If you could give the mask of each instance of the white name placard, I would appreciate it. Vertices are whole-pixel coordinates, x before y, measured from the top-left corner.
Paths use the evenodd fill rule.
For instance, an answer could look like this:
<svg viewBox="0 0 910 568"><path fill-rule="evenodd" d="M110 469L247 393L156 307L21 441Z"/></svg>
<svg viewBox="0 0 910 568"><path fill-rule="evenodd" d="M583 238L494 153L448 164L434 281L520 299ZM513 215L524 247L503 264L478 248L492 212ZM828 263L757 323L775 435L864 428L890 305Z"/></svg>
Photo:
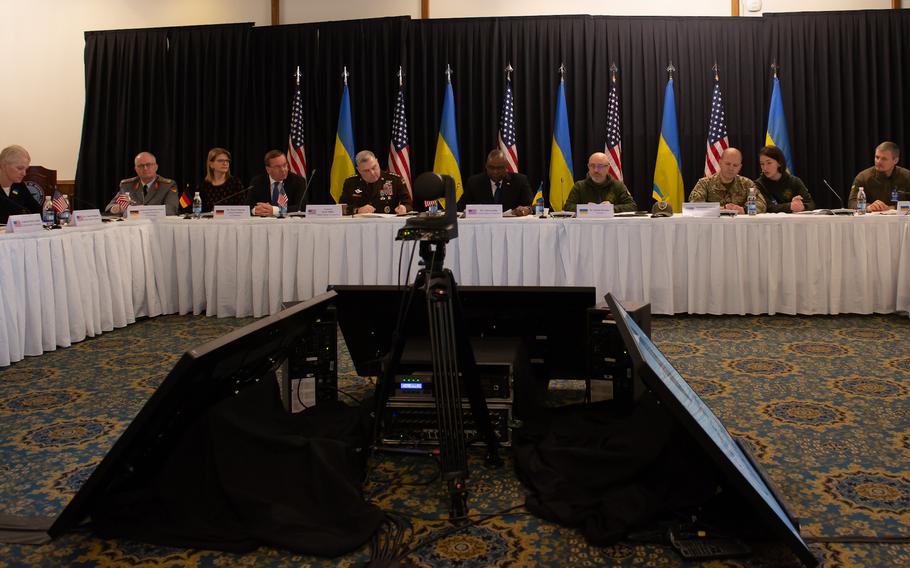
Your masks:
<svg viewBox="0 0 910 568"><path fill-rule="evenodd" d="M307 218L338 218L342 217L342 207L339 203L334 205L306 205L306 214Z"/></svg>
<svg viewBox="0 0 910 568"><path fill-rule="evenodd" d="M898 215L910 215L910 201L898 201L896 205L896 211Z"/></svg>
<svg viewBox="0 0 910 568"><path fill-rule="evenodd" d="M215 205L213 209L213 217L215 220L238 219L250 218L251 214L250 206L240 205Z"/></svg>
<svg viewBox="0 0 910 568"><path fill-rule="evenodd" d="M576 218L589 218L610 218L614 216L614 205L611 203L604 204L596 203L588 203L586 204L578 204L576 207Z"/></svg>
<svg viewBox="0 0 910 568"><path fill-rule="evenodd" d="M166 215L166 205L131 205L127 210L127 220L147 219L164 218Z"/></svg>
<svg viewBox="0 0 910 568"><path fill-rule="evenodd" d="M683 216L698 217L720 217L720 204L717 202L685 202L683 205L682 212Z"/></svg>
<svg viewBox="0 0 910 568"><path fill-rule="evenodd" d="M465 218L496 218L501 219L503 215L503 209L501 204L470 204L465 206Z"/></svg>
<svg viewBox="0 0 910 568"><path fill-rule="evenodd" d="M30 233L43 231L44 227L40 214L28 214L10 215L7 222L6 231L12 233Z"/></svg>
<svg viewBox="0 0 910 568"><path fill-rule="evenodd" d="M88 209L84 210L75 210L72 214L72 222L74 226L81 226L102 225L102 219L100 210L96 209Z"/></svg>

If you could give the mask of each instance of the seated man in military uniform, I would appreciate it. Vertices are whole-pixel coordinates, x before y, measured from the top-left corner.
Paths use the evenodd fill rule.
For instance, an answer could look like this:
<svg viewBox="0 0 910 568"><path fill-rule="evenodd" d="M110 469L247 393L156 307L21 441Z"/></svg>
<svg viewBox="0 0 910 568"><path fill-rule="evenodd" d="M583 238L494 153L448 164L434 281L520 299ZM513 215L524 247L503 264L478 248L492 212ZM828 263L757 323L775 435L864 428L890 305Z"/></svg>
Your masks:
<svg viewBox="0 0 910 568"><path fill-rule="evenodd" d="M166 205L166 215L177 215L179 198L174 180L157 175L158 166L155 156L148 152L141 152L134 158L134 168L138 176L121 180L118 191L106 207L104 211L116 215L121 214L125 208L118 197L123 193L127 195L131 204L142 205Z"/></svg>
<svg viewBox="0 0 910 568"><path fill-rule="evenodd" d="M606 204L612 203L614 207L614 212L633 212L637 210L637 204L624 183L614 178L608 173L609 167L609 159L607 155L601 152L596 152L589 157L588 164L588 174L585 179L576 181L566 199L563 207L564 211L576 211L577 204L598 203Z"/></svg>
<svg viewBox="0 0 910 568"><path fill-rule="evenodd" d="M885 141L875 148L874 166L864 170L857 175L852 185L848 200L848 208L855 209L857 200L858 188L863 187L865 192L868 211L873 212L896 208L896 202L902 200L910 200L910 170L897 165L900 157L900 148L895 142Z"/></svg>
<svg viewBox="0 0 910 568"><path fill-rule="evenodd" d="M355 161L358 174L347 178L343 184L341 197L339 203L347 205L349 214L367 214L375 212L389 214L393 213L400 214L405 213L411 209L411 200L400 176L380 169L378 161L373 153L369 151L361 151L356 154Z"/></svg>
<svg viewBox="0 0 910 568"><path fill-rule="evenodd" d="M719 170L715 175L701 178L691 192L689 198L689 202L718 202L723 209L732 210L740 214L746 213L744 209L750 190L754 188L756 196L756 213L765 213L767 209L765 198L750 178L738 175L742 167L742 154L737 148L729 147L723 152L719 161Z"/></svg>

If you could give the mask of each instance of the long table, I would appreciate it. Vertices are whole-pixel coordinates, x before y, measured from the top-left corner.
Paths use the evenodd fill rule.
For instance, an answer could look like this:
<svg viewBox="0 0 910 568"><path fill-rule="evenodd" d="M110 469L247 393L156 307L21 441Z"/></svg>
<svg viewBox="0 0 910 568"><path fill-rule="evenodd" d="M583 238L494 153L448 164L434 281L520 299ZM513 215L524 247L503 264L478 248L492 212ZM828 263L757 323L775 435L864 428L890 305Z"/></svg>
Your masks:
<svg viewBox="0 0 910 568"><path fill-rule="evenodd" d="M595 286L599 297L609 291L621 298L650 303L655 314L793 314L888 313L910 310L910 218L876 215L849 217L768 214L714 219L680 217L653 219L641 217L594 220L521 218L497 220L459 220L459 236L448 245L445 263L461 285ZM73 227L31 235L0 234L0 367L132 323L137 317L176 313L229 317L263 316L279 311L284 302L312 298L331 284L390 284L410 282L418 268L414 245L393 240L404 219L343 218L339 219L258 219L223 221L168 218L162 220L118 222L90 228Z"/></svg>

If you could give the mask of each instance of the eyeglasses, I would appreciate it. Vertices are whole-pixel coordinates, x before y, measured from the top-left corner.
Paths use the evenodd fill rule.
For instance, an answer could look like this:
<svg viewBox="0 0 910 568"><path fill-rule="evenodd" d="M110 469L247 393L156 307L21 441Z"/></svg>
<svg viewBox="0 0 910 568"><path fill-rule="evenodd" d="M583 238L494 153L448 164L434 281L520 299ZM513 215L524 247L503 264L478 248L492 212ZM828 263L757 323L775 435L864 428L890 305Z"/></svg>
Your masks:
<svg viewBox="0 0 910 568"><path fill-rule="evenodd" d="M605 169L609 166L605 164L588 164L589 169L597 170L598 171L604 169Z"/></svg>
<svg viewBox="0 0 910 568"><path fill-rule="evenodd" d="M136 168L140 168L144 169L146 168L150 168L157 165L156 163L142 163L134 165Z"/></svg>
<svg viewBox="0 0 910 568"><path fill-rule="evenodd" d="M227 164L231 163L231 160L229 159L215 159L214 162L219 163L227 163Z"/></svg>

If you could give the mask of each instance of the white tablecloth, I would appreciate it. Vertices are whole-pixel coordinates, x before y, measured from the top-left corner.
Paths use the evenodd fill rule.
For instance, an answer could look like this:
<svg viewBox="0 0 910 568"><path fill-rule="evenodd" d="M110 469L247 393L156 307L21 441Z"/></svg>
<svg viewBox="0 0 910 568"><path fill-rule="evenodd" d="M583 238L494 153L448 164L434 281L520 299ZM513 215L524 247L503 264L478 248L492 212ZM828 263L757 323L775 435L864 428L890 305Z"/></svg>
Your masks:
<svg viewBox="0 0 910 568"><path fill-rule="evenodd" d="M709 219L687 218L618 218L602 220L547 219L459 220L459 236L448 245L446 263L461 285L594 285L600 298L609 291L624 299L651 302L653 313L776 314L888 313L910 309L910 218L891 216L840 217L769 214L750 217ZM226 221L171 219L120 222L90 229L68 228L36 235L0 235L0 366L130 323L138 316L188 312L223 317L261 316L279 311L283 302L308 299L324 291L329 284L391 284L414 280L417 257L408 270L413 244L393 240L403 219L257 219Z"/></svg>
<svg viewBox="0 0 910 568"><path fill-rule="evenodd" d="M136 317L161 315L162 311L151 241L154 226L147 221L88 228L70 228L33 234L0 234L0 366L61 347L134 322Z"/></svg>

